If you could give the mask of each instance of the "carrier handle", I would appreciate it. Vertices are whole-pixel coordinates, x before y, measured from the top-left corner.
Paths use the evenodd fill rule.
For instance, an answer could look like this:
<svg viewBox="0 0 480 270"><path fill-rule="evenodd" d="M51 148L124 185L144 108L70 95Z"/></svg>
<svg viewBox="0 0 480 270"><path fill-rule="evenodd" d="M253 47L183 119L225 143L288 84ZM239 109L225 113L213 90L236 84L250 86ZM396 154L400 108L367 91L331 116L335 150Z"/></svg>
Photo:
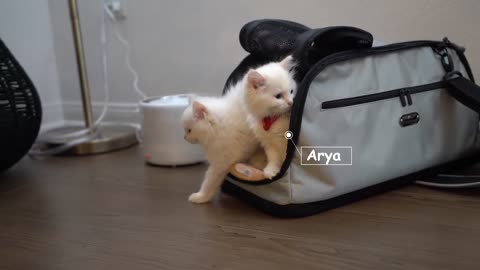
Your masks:
<svg viewBox="0 0 480 270"><path fill-rule="evenodd" d="M348 50L366 48L371 48L373 43L373 36L368 32L358 28L347 26L334 26L309 30L301 34L297 37L293 52L293 56L297 61L297 70L306 73L311 66L324 57L333 53Z"/></svg>
<svg viewBox="0 0 480 270"><path fill-rule="evenodd" d="M450 95L464 105L480 114L480 87L470 80L462 76L461 72L455 71L449 73L445 76L446 88Z"/></svg>

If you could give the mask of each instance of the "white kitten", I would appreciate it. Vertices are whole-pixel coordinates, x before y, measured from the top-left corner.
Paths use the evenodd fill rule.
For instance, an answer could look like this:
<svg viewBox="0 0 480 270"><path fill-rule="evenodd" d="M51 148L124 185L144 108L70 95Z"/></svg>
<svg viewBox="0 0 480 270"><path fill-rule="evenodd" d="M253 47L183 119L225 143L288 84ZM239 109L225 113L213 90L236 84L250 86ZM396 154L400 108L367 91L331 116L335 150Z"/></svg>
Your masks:
<svg viewBox="0 0 480 270"><path fill-rule="evenodd" d="M296 84L290 71L293 66L293 58L290 55L280 62L270 63L248 72L246 76L246 80L245 103L249 112L249 116L248 121L255 135L264 149L267 157L268 163L263 171L265 176L271 179L280 171L281 166L285 159L287 146L287 140L283 135L289 129L290 116L290 112L293 102L293 98L296 91Z"/></svg>
<svg viewBox="0 0 480 270"><path fill-rule="evenodd" d="M230 166L239 162L244 162L255 153L259 146L258 142L249 127L247 120L247 113L244 98L245 85L244 81L240 81L230 89L224 97L196 97L192 98L191 106L186 109L182 116L182 120L185 131L185 138L188 142L200 144L204 148L209 165L199 191L190 195L189 201L195 203L204 203L209 201L214 195L219 188L225 177L229 171Z"/></svg>

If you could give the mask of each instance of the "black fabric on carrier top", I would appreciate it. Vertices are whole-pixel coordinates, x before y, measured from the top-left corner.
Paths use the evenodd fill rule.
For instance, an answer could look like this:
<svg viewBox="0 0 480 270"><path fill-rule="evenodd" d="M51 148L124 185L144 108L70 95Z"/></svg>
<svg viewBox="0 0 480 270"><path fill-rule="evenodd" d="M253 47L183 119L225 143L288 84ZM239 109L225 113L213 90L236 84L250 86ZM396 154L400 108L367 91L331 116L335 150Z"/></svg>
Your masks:
<svg viewBox="0 0 480 270"><path fill-rule="evenodd" d="M302 33L310 29L310 28L301 24L289 21L281 20L261 19L263 20L255 20L244 25L240 31L239 38L241 46L249 53L265 56L266 55L273 55L289 53L294 48L297 36Z"/></svg>
<svg viewBox="0 0 480 270"><path fill-rule="evenodd" d="M298 35L309 30L310 28L301 24L284 20L266 19L252 21L244 25L240 30L239 39L240 43L244 50L251 54L245 57L228 78L223 89L223 94L227 90L229 86L241 80L246 73L251 68L255 68L273 61L279 61L291 53L295 46L295 43Z"/></svg>
<svg viewBox="0 0 480 270"><path fill-rule="evenodd" d="M328 27L320 29L313 29L298 23L284 20L272 19L262 19L252 21L244 25L240 31L239 40L242 47L249 53L234 70L228 78L223 90L223 94L227 90L229 86L241 80L246 73L251 68L255 68L273 61L279 61L289 55L293 55L296 62L295 79L297 83L301 82L308 69L314 64L323 58L336 52L364 48L371 48L373 41L373 36L369 33L361 29L353 27L341 26Z"/></svg>

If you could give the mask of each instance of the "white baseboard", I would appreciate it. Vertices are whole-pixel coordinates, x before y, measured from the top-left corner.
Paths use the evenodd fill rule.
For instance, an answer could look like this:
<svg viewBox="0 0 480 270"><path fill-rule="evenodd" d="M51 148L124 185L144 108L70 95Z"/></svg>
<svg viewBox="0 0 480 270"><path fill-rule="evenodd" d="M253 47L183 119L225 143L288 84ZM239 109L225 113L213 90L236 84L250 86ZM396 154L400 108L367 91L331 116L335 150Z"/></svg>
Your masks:
<svg viewBox="0 0 480 270"><path fill-rule="evenodd" d="M63 108L64 110L63 104L59 102L53 102L55 103L42 104L42 121L41 130L47 129L61 125L64 121L64 113Z"/></svg>
<svg viewBox="0 0 480 270"><path fill-rule="evenodd" d="M42 123L40 130L40 133L44 132L44 131L52 129L63 126L65 123L65 121L63 120L59 121Z"/></svg>
<svg viewBox="0 0 480 270"><path fill-rule="evenodd" d="M105 120L107 122L114 122L125 123L138 124L140 121L140 115L137 103L117 103L113 102L109 104L107 114ZM67 101L63 103L63 109L66 120L72 121L83 121L83 107L81 102L71 101ZM103 108L103 104L99 102L92 102L92 108L95 118L99 116Z"/></svg>

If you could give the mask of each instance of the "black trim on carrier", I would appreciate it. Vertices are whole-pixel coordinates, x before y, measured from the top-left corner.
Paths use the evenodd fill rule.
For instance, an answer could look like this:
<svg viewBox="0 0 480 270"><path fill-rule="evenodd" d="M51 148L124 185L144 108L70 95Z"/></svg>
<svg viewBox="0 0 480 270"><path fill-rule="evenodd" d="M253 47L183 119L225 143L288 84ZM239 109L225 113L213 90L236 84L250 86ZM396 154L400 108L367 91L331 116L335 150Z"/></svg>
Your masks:
<svg viewBox="0 0 480 270"><path fill-rule="evenodd" d="M424 47L430 47L436 51L440 48L450 48L456 52L466 71L472 82L474 82L474 78L468 61L464 55L464 50L447 39L443 41L412 41L364 49L358 49L334 53L317 62L307 73L299 85L292 109L290 124L290 129L293 133L293 137L288 142L286 158L282 165L280 172L276 176L271 179L266 179L254 182L242 180L230 174L229 177L239 182L251 185L264 185L269 184L283 177L288 169L296 151L294 143L297 144L299 137L306 98L311 84L318 74L328 66L337 63L363 57L383 54L391 52Z"/></svg>
<svg viewBox="0 0 480 270"><path fill-rule="evenodd" d="M383 192L389 190L395 189L411 183L419 179L424 179L436 174L452 170L463 166L472 164L479 159L477 154L461 159L404 176L387 181L329 199L315 202L298 204L291 204L281 205L271 202L245 190L228 181L224 181L222 185L222 192L240 199L248 203L262 211L270 215L285 218L297 218L309 216L354 202Z"/></svg>

